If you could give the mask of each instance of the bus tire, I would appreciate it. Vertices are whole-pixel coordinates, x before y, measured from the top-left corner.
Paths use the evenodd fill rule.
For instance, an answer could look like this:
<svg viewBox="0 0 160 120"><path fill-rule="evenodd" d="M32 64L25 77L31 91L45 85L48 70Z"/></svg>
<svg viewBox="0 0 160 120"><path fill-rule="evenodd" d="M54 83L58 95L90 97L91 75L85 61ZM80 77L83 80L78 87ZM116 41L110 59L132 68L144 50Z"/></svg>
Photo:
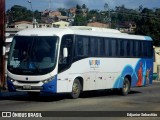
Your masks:
<svg viewBox="0 0 160 120"><path fill-rule="evenodd" d="M38 97L40 93L38 92L28 92L28 95L31 97Z"/></svg>
<svg viewBox="0 0 160 120"><path fill-rule="evenodd" d="M121 89L121 94L124 96L129 95L127 94L131 91L130 90L131 85L129 80L126 76L124 79L123 86Z"/></svg>
<svg viewBox="0 0 160 120"><path fill-rule="evenodd" d="M74 99L78 98L80 96L81 90L81 85L79 80L77 79L75 79L72 87L71 97Z"/></svg>

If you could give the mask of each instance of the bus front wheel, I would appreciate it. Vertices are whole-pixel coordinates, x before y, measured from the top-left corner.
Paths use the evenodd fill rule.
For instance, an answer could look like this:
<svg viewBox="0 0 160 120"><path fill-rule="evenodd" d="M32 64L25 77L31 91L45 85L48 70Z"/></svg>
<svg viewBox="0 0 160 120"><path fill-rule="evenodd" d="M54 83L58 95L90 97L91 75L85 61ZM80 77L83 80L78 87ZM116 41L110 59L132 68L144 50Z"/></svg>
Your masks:
<svg viewBox="0 0 160 120"><path fill-rule="evenodd" d="M71 97L74 99L78 98L80 94L81 90L81 85L78 79L75 79L72 87Z"/></svg>
<svg viewBox="0 0 160 120"><path fill-rule="evenodd" d="M130 92L130 84L131 86L130 82L127 77L124 78L123 87L121 89L121 94L125 96L129 94L128 93Z"/></svg>

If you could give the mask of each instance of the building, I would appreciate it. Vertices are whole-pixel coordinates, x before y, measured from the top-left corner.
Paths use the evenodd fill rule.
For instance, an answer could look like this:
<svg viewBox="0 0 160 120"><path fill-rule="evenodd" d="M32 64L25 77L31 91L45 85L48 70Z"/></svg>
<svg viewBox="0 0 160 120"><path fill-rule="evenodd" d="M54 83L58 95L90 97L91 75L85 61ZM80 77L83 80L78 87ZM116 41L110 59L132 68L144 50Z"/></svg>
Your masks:
<svg viewBox="0 0 160 120"><path fill-rule="evenodd" d="M134 33L136 28L137 27L135 22L121 22L123 23L118 23L118 26L117 26L120 31L126 33Z"/></svg>
<svg viewBox="0 0 160 120"><path fill-rule="evenodd" d="M61 16L61 12L57 11L53 11L49 12L49 17Z"/></svg>
<svg viewBox="0 0 160 120"><path fill-rule="evenodd" d="M66 16L57 16L59 22L60 21L68 21L68 18L70 17Z"/></svg>
<svg viewBox="0 0 160 120"><path fill-rule="evenodd" d="M33 26L32 22L25 21L21 21L19 22L15 22L15 28L20 29L33 28Z"/></svg>
<svg viewBox="0 0 160 120"><path fill-rule="evenodd" d="M109 24L107 24L96 22L90 22L92 23L88 23L87 26L95 27L108 28L109 28Z"/></svg>
<svg viewBox="0 0 160 120"><path fill-rule="evenodd" d="M153 74L154 72L153 77L154 81L155 79L160 80L160 47L155 47L154 45L154 67Z"/></svg>
<svg viewBox="0 0 160 120"><path fill-rule="evenodd" d="M60 22L56 22L51 25L54 27L60 28L67 27L71 24L69 22L63 21L58 21Z"/></svg>
<svg viewBox="0 0 160 120"><path fill-rule="evenodd" d="M77 11L76 7L73 7L69 9L69 16L71 17L75 17L76 13L76 9Z"/></svg>
<svg viewBox="0 0 160 120"><path fill-rule="evenodd" d="M41 16L49 16L49 10L46 10L41 12Z"/></svg>
<svg viewBox="0 0 160 120"><path fill-rule="evenodd" d="M39 23L37 27L40 28L51 28L52 26L52 24L40 23Z"/></svg>

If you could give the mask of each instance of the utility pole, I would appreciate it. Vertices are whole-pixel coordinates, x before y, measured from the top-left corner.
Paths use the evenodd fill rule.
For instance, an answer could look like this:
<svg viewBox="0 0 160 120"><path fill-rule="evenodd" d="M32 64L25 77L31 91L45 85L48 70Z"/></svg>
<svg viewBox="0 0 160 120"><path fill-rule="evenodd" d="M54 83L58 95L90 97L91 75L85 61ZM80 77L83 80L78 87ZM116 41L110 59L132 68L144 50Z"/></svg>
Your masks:
<svg viewBox="0 0 160 120"><path fill-rule="evenodd" d="M37 22L35 18L33 9L32 5L31 0L28 0L29 5L30 4L32 12L32 18L33 28L37 28Z"/></svg>
<svg viewBox="0 0 160 120"><path fill-rule="evenodd" d="M0 87L5 88L5 61L4 56L5 58L4 53L5 39L5 0L0 0Z"/></svg>
<svg viewBox="0 0 160 120"><path fill-rule="evenodd" d="M109 5L106 3L105 2L104 8L107 13L108 10L108 15L107 20L109 24L110 29L111 27L111 23L110 10Z"/></svg>
<svg viewBox="0 0 160 120"><path fill-rule="evenodd" d="M51 8L51 0L49 0L49 5L48 9L50 12Z"/></svg>

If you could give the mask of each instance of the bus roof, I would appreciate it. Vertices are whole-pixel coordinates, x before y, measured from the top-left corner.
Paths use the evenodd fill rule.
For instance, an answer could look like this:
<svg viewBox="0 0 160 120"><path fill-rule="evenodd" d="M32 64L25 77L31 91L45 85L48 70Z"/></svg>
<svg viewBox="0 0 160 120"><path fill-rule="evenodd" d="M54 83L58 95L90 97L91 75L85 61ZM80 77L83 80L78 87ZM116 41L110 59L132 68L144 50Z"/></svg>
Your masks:
<svg viewBox="0 0 160 120"><path fill-rule="evenodd" d="M75 27L58 28L40 28L26 29L21 31L16 34L16 35L21 36L60 36L60 37L66 34L73 34L77 35L92 36L102 37L119 38L130 39L143 40L147 40L151 41L152 39L151 37L147 36L136 35L132 35L124 33L121 33L120 31L113 29L100 28L90 27L81 27L75 26L77 27L73 26Z"/></svg>
<svg viewBox="0 0 160 120"><path fill-rule="evenodd" d="M69 28L81 30L86 30L98 32L105 32L110 33L108 32L113 33L122 33L120 31L116 29L102 28L97 27L83 26L72 26Z"/></svg>

